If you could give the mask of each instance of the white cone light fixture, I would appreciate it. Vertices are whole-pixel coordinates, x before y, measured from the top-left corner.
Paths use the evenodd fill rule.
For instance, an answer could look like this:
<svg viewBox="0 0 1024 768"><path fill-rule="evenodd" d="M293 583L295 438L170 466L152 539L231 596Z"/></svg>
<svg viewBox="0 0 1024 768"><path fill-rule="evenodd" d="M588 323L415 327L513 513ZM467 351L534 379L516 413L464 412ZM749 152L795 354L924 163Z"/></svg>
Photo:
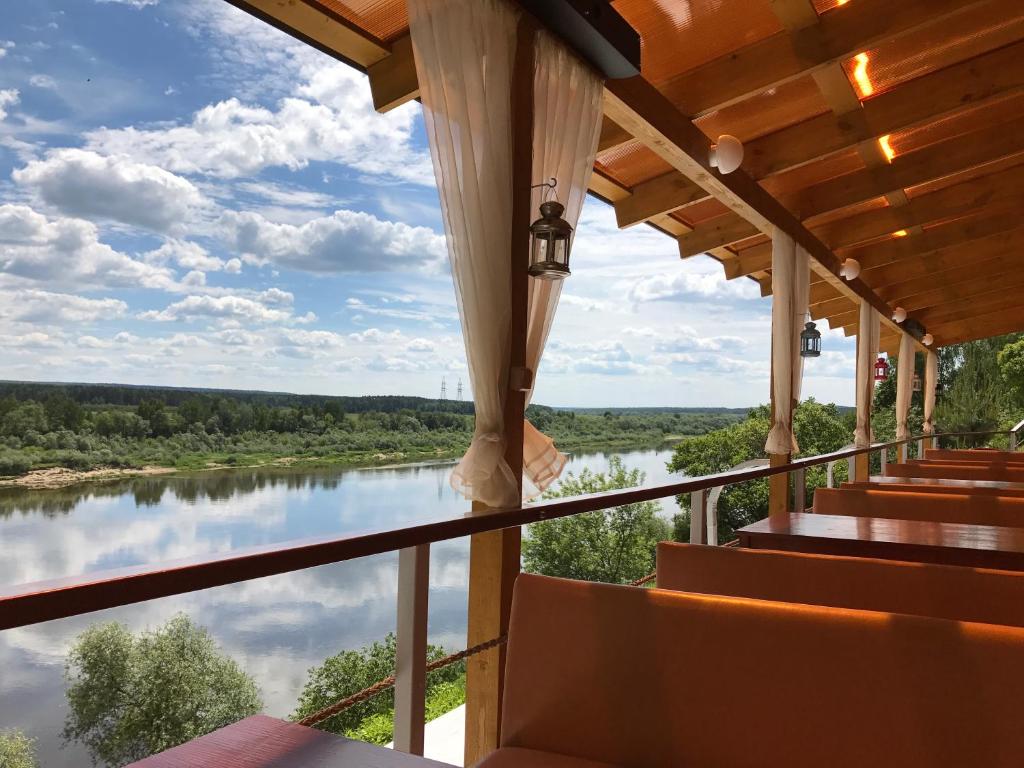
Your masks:
<svg viewBox="0 0 1024 768"><path fill-rule="evenodd" d="M921 338L921 342L926 346L931 346L934 340L932 334L927 333Z"/></svg>
<svg viewBox="0 0 1024 768"><path fill-rule="evenodd" d="M892 320L897 323L903 323L907 318L907 313L905 309L901 307L896 307L892 315Z"/></svg>
<svg viewBox="0 0 1024 768"><path fill-rule="evenodd" d="M858 277L861 271L861 264L855 259L851 258L847 258L841 266L840 271L841 276L848 281L852 281Z"/></svg>
<svg viewBox="0 0 1024 768"><path fill-rule="evenodd" d="M717 168L723 174L732 173L740 167L744 156L744 148L742 142L732 135L724 134L718 137L717 143L711 145L709 159L710 166Z"/></svg>

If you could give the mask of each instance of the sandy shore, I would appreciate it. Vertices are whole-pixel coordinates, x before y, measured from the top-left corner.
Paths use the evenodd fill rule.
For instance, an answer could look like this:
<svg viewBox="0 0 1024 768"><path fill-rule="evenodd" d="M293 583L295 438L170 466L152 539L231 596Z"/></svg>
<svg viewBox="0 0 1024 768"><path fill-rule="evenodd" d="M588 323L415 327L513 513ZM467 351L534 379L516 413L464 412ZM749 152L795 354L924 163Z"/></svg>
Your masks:
<svg viewBox="0 0 1024 768"><path fill-rule="evenodd" d="M164 475L175 472L175 468L147 466L139 469L104 468L82 471L58 467L31 471L24 475L6 479L0 479L0 487L18 487L30 489L50 489L61 488L79 483L140 476Z"/></svg>

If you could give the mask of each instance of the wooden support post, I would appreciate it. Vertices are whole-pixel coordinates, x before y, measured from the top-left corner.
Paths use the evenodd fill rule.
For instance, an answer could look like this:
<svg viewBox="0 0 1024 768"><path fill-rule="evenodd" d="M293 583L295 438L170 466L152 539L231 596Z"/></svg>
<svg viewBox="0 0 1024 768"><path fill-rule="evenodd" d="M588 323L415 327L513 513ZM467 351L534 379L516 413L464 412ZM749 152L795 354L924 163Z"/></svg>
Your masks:
<svg viewBox="0 0 1024 768"><path fill-rule="evenodd" d="M784 519L790 513L789 494L789 473L782 473L769 477L769 519ZM774 467L786 465L790 462L790 454L779 455L769 454L770 466Z"/></svg>
<svg viewBox="0 0 1024 768"><path fill-rule="evenodd" d="M854 460L854 473L853 480L861 482L869 480L870 471L870 453L857 454Z"/></svg>
<svg viewBox="0 0 1024 768"><path fill-rule="evenodd" d="M395 684L394 749L421 756L424 749L426 674L430 545L426 544L399 550L397 635Z"/></svg>
<svg viewBox="0 0 1024 768"><path fill-rule="evenodd" d="M699 490L691 493L690 514L690 544L704 544L708 543L707 529L706 523L707 517L707 490Z"/></svg>
<svg viewBox="0 0 1024 768"><path fill-rule="evenodd" d="M529 237L533 152L534 26L524 17L519 24L512 85L513 155L512 224L510 270L511 315L510 326L510 370L526 368ZM513 528L471 536L470 555L467 643L470 647L507 633L513 586L520 569L521 528ZM464 765L474 765L498 747L506 647L501 646L468 658L467 663L465 747ZM505 458L521 490L523 463L523 421L525 409L525 391L508 389L504 411L504 422L506 442Z"/></svg>

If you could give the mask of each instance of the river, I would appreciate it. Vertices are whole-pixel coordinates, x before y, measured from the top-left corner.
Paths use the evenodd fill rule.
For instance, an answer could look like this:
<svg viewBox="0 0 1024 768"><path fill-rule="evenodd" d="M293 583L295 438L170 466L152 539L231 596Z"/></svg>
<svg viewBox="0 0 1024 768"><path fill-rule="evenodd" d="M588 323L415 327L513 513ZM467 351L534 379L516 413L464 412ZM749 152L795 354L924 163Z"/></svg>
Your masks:
<svg viewBox="0 0 1024 768"><path fill-rule="evenodd" d="M47 491L0 490L0 585L11 585L132 565L228 552L234 549L309 537L402 525L440 513L458 513L468 504L447 485L451 461L368 469L283 469L235 470L140 478ZM64 658L76 635L95 622L117 620L133 629L154 628L181 611L208 629L216 640L259 683L268 715L285 716L293 710L308 669L341 650L357 648L383 637L395 627L397 555L391 553L0 632L0 730L17 727L33 738L42 768L76 768L90 764L86 752L76 744L63 745L60 734L66 712L63 675ZM429 641L455 651L465 646L468 541L463 539L436 544L431 549ZM576 454L566 471L605 470L612 454L647 473L646 484L668 483L668 449ZM669 518L677 508L672 500L663 502L663 514Z"/></svg>

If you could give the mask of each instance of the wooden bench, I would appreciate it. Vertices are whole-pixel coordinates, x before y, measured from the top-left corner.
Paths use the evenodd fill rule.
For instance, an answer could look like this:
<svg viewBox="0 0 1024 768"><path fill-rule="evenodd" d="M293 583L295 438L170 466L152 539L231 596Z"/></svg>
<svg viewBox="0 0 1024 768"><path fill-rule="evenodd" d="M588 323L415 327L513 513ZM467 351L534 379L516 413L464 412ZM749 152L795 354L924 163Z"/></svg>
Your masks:
<svg viewBox="0 0 1024 768"><path fill-rule="evenodd" d="M813 510L819 514L960 523L997 526L1024 527L1024 498L972 493L929 493L890 490L838 489L819 488L815 490Z"/></svg>
<svg viewBox="0 0 1024 768"><path fill-rule="evenodd" d="M884 474L889 477L911 477L947 479L986 480L1024 482L1024 466L997 466L974 462L935 462L926 460L901 463L891 463L886 465Z"/></svg>
<svg viewBox="0 0 1024 768"><path fill-rule="evenodd" d="M1024 750L1024 728L1020 727L1019 703L1024 697L1024 629L940 619L568 581L523 574L516 582L510 626L500 748L479 765L488 768L676 768L680 766L786 768L965 768L1019 768Z"/></svg>
<svg viewBox="0 0 1024 768"><path fill-rule="evenodd" d="M999 464L1011 463L1024 464L1024 453L986 449L933 449L925 449L924 459L940 461L972 461Z"/></svg>
<svg viewBox="0 0 1024 768"><path fill-rule="evenodd" d="M1024 484L1000 481L950 480L939 480L931 478L874 477L867 481L853 481L845 482L840 485L840 489L880 490L901 491L917 493L938 493L984 495L992 495L1019 498L1024 497Z"/></svg>
<svg viewBox="0 0 1024 768"><path fill-rule="evenodd" d="M662 589L907 614L1024 627L1024 573L1007 571L852 557L661 542L657 551L657 586Z"/></svg>

